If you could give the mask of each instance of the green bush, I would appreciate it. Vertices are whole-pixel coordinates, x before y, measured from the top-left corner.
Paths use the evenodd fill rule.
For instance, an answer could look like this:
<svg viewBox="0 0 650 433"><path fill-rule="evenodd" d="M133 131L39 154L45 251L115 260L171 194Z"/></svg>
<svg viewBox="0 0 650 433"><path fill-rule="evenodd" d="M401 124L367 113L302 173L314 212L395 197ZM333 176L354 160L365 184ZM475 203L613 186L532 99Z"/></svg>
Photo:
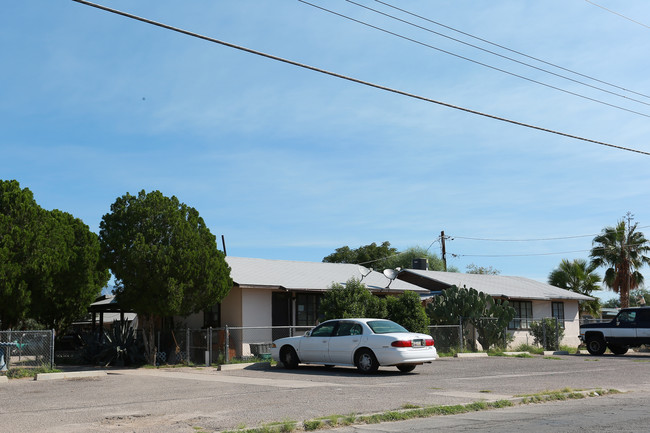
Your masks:
<svg viewBox="0 0 650 433"><path fill-rule="evenodd" d="M564 334L564 330L554 318L545 318L540 321L530 323L530 331L534 338L534 344L538 345L544 348L544 350L558 350L559 348L558 342L562 341Z"/></svg>

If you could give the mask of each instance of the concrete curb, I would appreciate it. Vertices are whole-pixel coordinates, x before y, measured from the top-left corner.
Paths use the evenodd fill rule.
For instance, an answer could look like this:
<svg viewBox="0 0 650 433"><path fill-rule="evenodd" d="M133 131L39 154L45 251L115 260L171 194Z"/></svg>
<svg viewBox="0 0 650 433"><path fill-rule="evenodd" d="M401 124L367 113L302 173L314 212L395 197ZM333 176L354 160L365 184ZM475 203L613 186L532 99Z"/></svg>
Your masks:
<svg viewBox="0 0 650 433"><path fill-rule="evenodd" d="M454 357L459 358L473 358L484 357L488 357L488 354L484 352L480 352L476 353L458 353L454 355Z"/></svg>
<svg viewBox="0 0 650 433"><path fill-rule="evenodd" d="M249 363L229 364L225 364L218 366L217 371L227 371L247 369L264 369L270 367L270 362L258 362L254 363Z"/></svg>
<svg viewBox="0 0 650 433"><path fill-rule="evenodd" d="M511 352L503 352L504 355L512 356L523 355L530 355L530 353L529 352L521 351L513 351Z"/></svg>
<svg viewBox="0 0 650 433"><path fill-rule="evenodd" d="M106 376L108 372L104 371L78 371L76 372L47 373L40 373L35 376L35 380L47 381L48 380L73 379L76 378L99 377Z"/></svg>
<svg viewBox="0 0 650 433"><path fill-rule="evenodd" d="M569 355L569 352L567 351L544 351L543 354L544 356L557 355Z"/></svg>

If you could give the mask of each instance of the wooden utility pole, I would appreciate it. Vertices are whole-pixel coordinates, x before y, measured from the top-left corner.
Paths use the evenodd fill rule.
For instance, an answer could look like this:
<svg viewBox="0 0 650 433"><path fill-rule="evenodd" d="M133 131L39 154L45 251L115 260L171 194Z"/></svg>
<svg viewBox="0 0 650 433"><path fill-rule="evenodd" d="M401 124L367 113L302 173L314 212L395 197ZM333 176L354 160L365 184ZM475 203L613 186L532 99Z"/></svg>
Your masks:
<svg viewBox="0 0 650 433"><path fill-rule="evenodd" d="M446 255L445 240L445 236L444 231L441 231L441 235L440 236L441 241L442 259L445 273L447 270Z"/></svg>

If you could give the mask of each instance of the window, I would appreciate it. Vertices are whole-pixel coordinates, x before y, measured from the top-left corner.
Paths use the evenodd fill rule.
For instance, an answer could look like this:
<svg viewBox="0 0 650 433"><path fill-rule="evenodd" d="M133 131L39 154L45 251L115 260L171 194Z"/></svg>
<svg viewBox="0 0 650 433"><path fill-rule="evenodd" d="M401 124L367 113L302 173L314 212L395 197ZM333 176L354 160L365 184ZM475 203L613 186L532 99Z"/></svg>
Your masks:
<svg viewBox="0 0 650 433"><path fill-rule="evenodd" d="M552 317L557 319L558 323L561 328L564 328L564 318L565 320L564 311L564 303L562 302L552 302Z"/></svg>
<svg viewBox="0 0 650 433"><path fill-rule="evenodd" d="M362 329L360 325L352 322L340 322L338 329L335 336L340 336L361 335L362 333Z"/></svg>
<svg viewBox="0 0 650 433"><path fill-rule="evenodd" d="M313 337L327 337L331 336L335 328L338 323L336 320L332 322L328 322L320 325L312 330L311 335Z"/></svg>
<svg viewBox="0 0 650 433"><path fill-rule="evenodd" d="M296 294L296 325L301 326L312 326L318 322L316 321L320 318L318 313L320 304L321 295L311 294Z"/></svg>
<svg viewBox="0 0 650 433"><path fill-rule="evenodd" d="M220 327L220 302L211 307L204 309L204 323L202 327L207 328L211 327L216 328Z"/></svg>
<svg viewBox="0 0 650 433"><path fill-rule="evenodd" d="M513 301L509 304L516 310L516 315L514 319L509 324L507 329L529 329L529 325L532 320L532 302L528 301Z"/></svg>

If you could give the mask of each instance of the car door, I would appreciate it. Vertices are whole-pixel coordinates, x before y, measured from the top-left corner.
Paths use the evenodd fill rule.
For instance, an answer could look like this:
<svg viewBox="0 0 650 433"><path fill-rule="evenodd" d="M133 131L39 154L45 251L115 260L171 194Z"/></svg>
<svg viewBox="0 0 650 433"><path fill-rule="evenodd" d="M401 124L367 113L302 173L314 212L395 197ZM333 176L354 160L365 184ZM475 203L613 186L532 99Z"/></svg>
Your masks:
<svg viewBox="0 0 650 433"><path fill-rule="evenodd" d="M637 316L637 344L650 344L650 309L639 309Z"/></svg>
<svg viewBox="0 0 650 433"><path fill-rule="evenodd" d="M637 311L633 310L623 310L615 317L614 326L611 331L611 338L607 340L611 342L611 343L623 345L630 344L634 344L634 340L636 339L636 329L637 323L636 319Z"/></svg>
<svg viewBox="0 0 650 433"><path fill-rule="evenodd" d="M328 352L329 342L332 335L338 324L338 321L328 321L314 328L309 335L302 338L300 343L299 354L298 354L301 361L307 363L311 362L312 363L329 362L329 356Z"/></svg>
<svg viewBox="0 0 650 433"><path fill-rule="evenodd" d="M336 331L329 341L329 353L330 361L334 364L353 364L353 356L354 352L359 345L362 337L362 329L361 325L355 322L341 321Z"/></svg>

